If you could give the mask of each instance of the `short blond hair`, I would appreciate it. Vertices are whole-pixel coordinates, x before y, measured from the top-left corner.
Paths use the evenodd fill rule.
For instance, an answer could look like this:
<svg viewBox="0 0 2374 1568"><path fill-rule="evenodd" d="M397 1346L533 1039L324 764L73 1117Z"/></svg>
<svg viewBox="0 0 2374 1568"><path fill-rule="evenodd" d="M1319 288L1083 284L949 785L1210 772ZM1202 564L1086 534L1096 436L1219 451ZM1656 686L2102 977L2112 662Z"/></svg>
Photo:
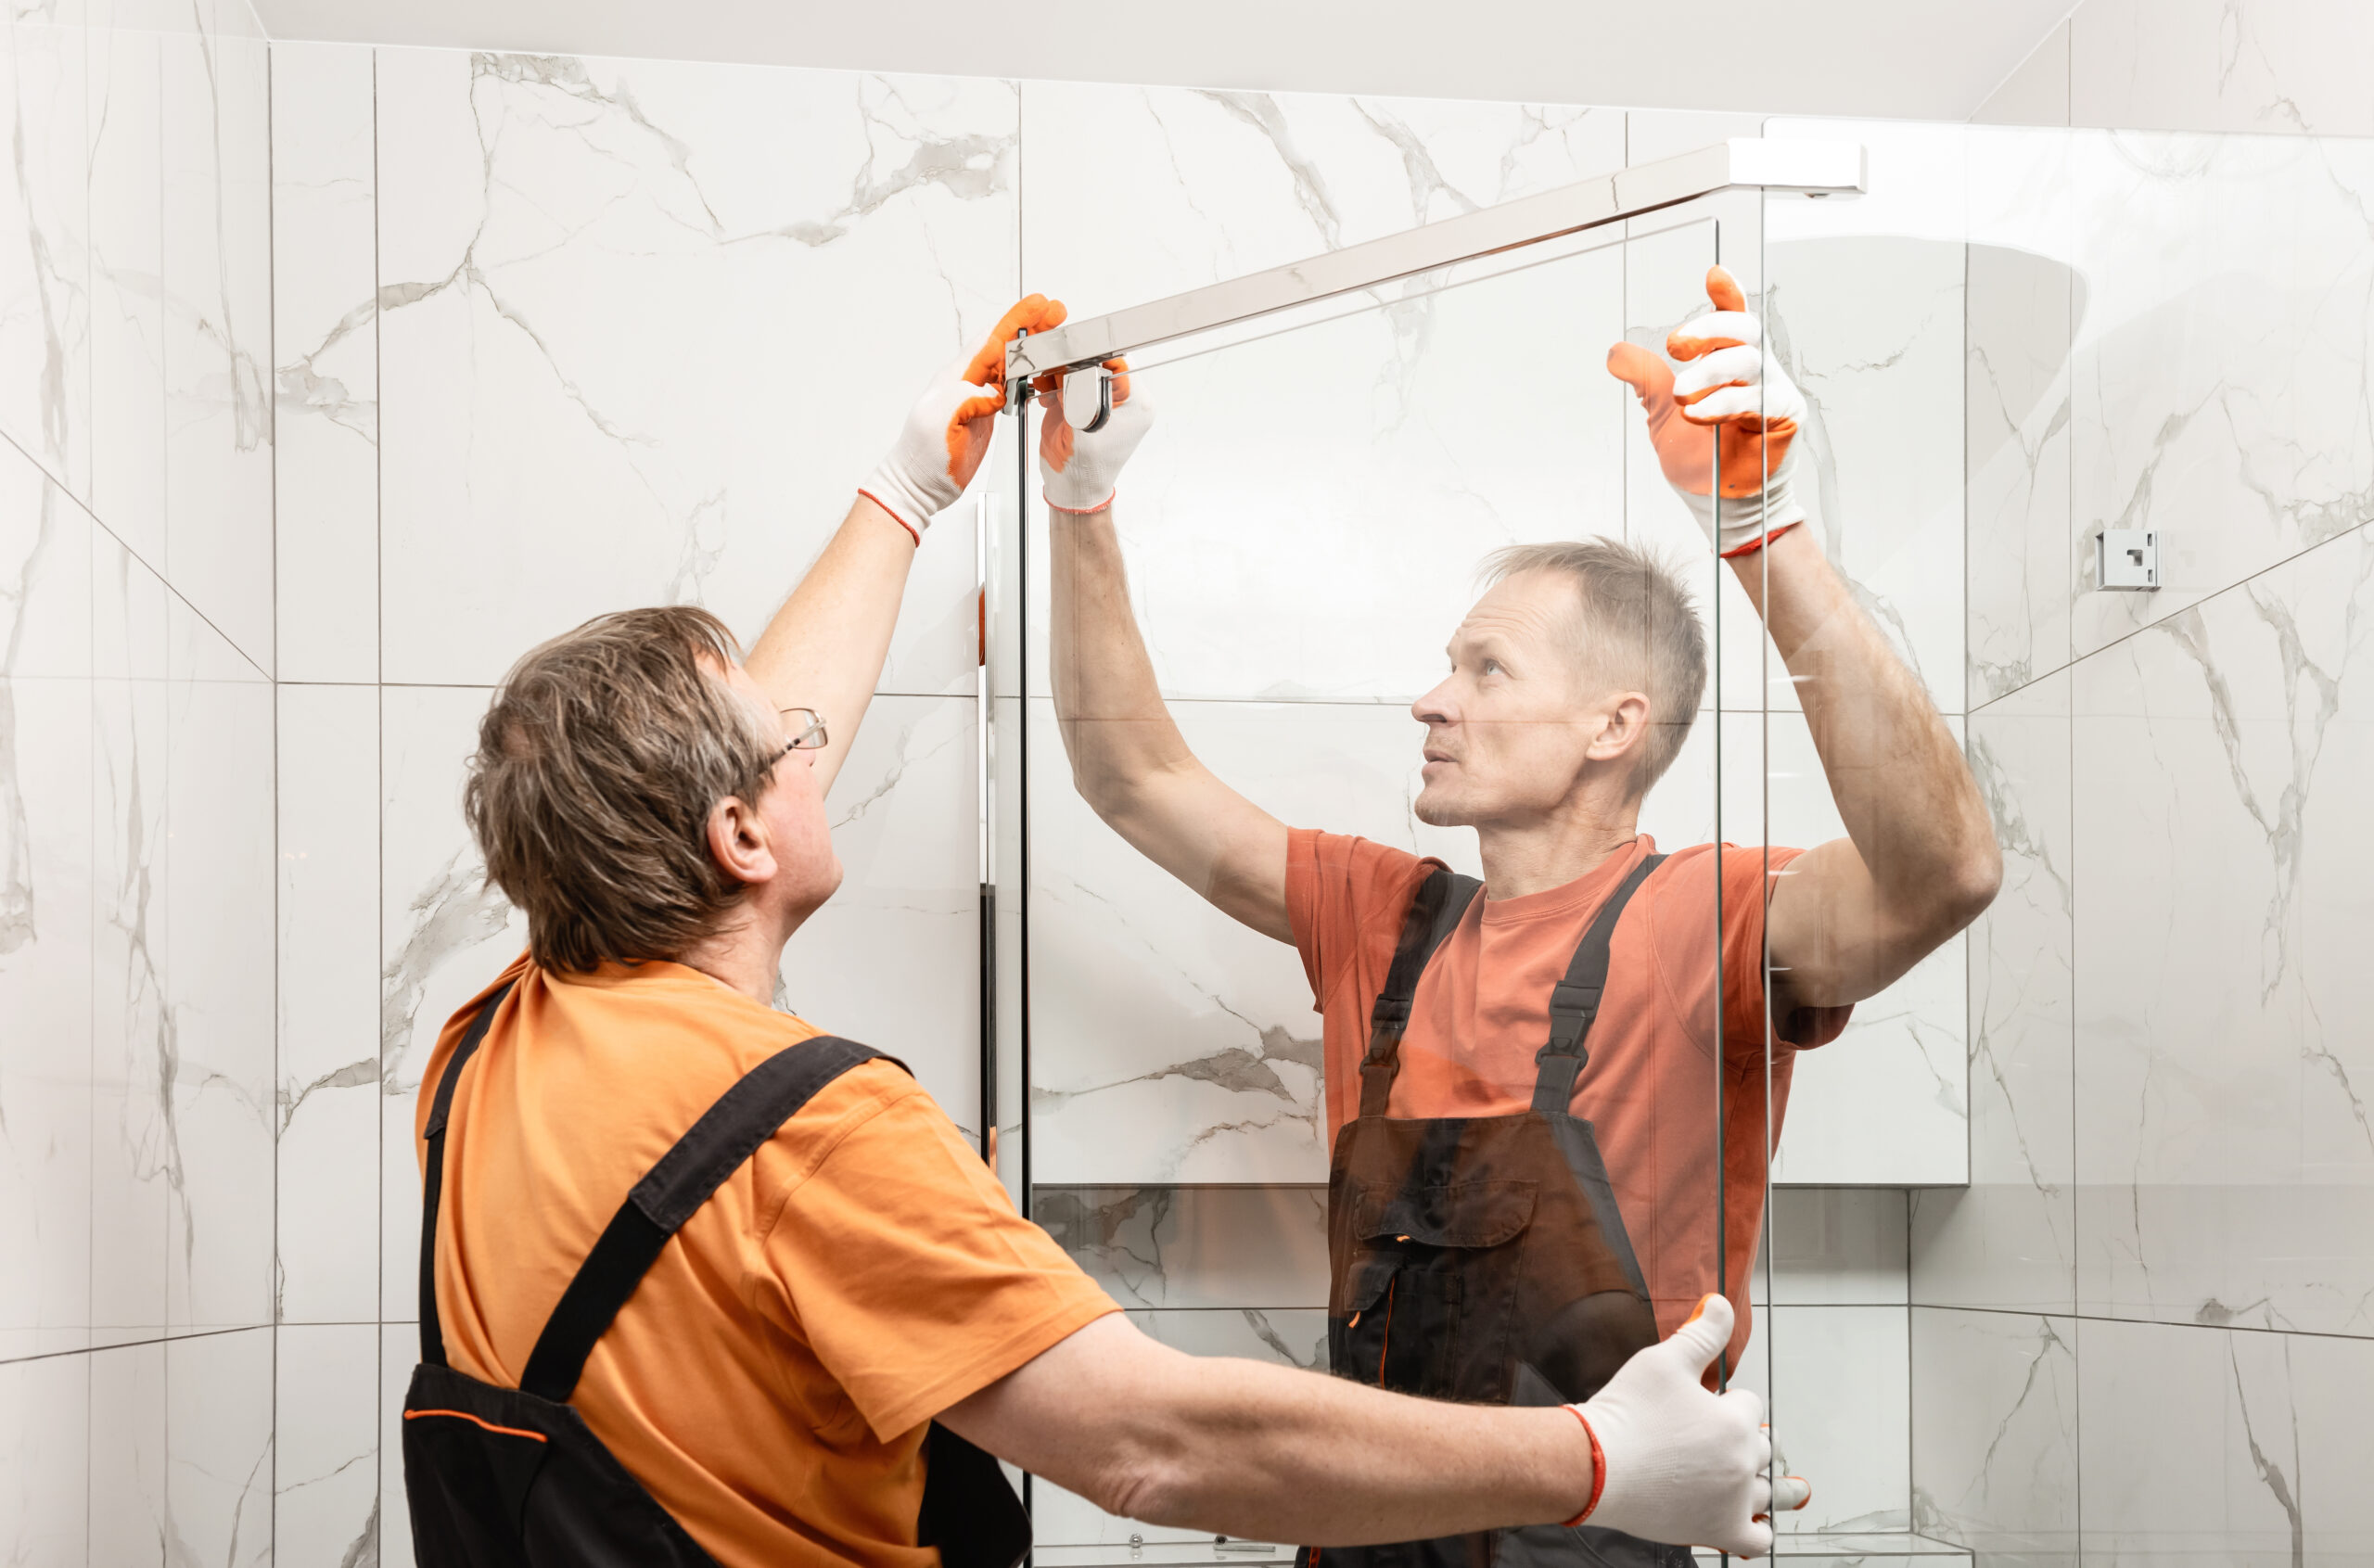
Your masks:
<svg viewBox="0 0 2374 1568"><path fill-rule="evenodd" d="M531 956L548 971L582 973L604 962L674 959L709 933L747 890L710 855L706 833L711 808L729 795L755 804L781 754L723 677L739 650L724 623L697 606L672 606L620 612L597 618L531 650L511 669L484 717L465 789L465 811L492 881L528 917Z"/></svg>
<svg viewBox="0 0 2374 1568"><path fill-rule="evenodd" d="M1597 539L1508 546L1487 556L1481 571L1487 586L1529 573L1555 573L1569 579L1576 593L1576 622L1585 669L1610 688L1639 689L1651 700L1651 726L1632 774L1634 798L1644 795L1679 756L1705 690L1708 666L1706 637L1693 597L1676 570L1657 555L1616 540Z"/></svg>

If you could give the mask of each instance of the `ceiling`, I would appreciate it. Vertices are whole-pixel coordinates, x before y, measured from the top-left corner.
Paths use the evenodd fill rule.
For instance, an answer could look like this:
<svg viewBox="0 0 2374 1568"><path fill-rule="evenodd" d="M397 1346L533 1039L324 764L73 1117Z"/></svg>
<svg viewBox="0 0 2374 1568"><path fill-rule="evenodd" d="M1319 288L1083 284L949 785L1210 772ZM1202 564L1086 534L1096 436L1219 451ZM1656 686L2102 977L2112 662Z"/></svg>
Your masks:
<svg viewBox="0 0 2374 1568"><path fill-rule="evenodd" d="M794 65L879 70L1667 108L1964 120L2071 8L2071 0L1468 0L1459 5L1394 0L1199 0L1158 6L1137 0L1036 0L995 6L938 0L252 0L272 37Z"/></svg>

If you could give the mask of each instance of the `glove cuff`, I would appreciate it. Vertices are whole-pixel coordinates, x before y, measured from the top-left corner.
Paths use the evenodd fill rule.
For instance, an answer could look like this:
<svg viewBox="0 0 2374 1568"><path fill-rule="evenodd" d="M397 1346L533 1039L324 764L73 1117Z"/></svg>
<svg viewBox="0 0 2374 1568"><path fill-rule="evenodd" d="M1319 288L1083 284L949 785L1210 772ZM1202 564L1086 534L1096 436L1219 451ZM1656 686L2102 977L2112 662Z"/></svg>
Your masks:
<svg viewBox="0 0 2374 1568"><path fill-rule="evenodd" d="M1606 1480L1606 1459L1597 1434L1579 1405L1569 1404L1564 1407L1581 1423L1588 1438L1593 1469L1592 1482L1587 1503L1577 1514L1564 1523L1564 1528L1573 1528L1583 1524L1597 1508L1603 1495Z"/></svg>
<svg viewBox="0 0 2374 1568"><path fill-rule="evenodd" d="M1728 558L1749 554L1806 518L1805 507L1794 500L1785 470L1772 474L1762 490L1752 496L1723 499L1718 509L1714 497L1684 492L1684 499L1722 557Z"/></svg>
<svg viewBox="0 0 2374 1568"><path fill-rule="evenodd" d="M860 486L860 493L873 500L912 533L918 545L933 516L954 502L955 496L943 497L925 493L895 461L886 458Z"/></svg>
<svg viewBox="0 0 2374 1568"><path fill-rule="evenodd" d="M1108 509L1117 498L1117 489L1108 489L1102 499L1091 504L1070 504L1067 500L1057 500L1057 485L1051 480L1043 489L1043 499L1051 510L1073 516L1089 516Z"/></svg>

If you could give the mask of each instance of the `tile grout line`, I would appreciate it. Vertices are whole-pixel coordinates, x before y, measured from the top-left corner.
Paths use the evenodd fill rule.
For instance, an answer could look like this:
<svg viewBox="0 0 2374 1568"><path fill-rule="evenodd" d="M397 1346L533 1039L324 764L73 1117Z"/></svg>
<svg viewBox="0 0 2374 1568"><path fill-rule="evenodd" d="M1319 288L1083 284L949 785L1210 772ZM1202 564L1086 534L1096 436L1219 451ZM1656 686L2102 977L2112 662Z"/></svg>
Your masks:
<svg viewBox="0 0 2374 1568"><path fill-rule="evenodd" d="M274 1328L271 1343L271 1398L269 1417L270 1489L266 1536L267 1549L277 1559L280 1334L283 1279L280 1253L280 1120L277 1110L284 1064L281 1052L284 997L281 954L283 863L280 852L281 708L276 677L280 669L278 633L280 602L278 490L280 449L277 439L277 284L276 116L273 92L274 60L269 42L262 44L265 86L267 366L263 421L272 453L270 504L271 576L268 630L272 639L272 759L274 867L272 906L273 1091L267 1102L268 1123L272 1128L272 1244L267 1281Z"/></svg>
<svg viewBox="0 0 2374 1568"><path fill-rule="evenodd" d="M2176 618L2202 608L2315 553L2347 539L2374 529L2374 516L2304 546L2185 605L2134 628L2082 655L2076 655L1970 709L1972 715L2005 701L2062 672L2074 672L2079 666L2147 633L2161 630Z"/></svg>
<svg viewBox="0 0 2374 1568"><path fill-rule="evenodd" d="M167 579L166 575L54 476L32 455L12 432L0 427L0 440L33 465L45 479L90 521L93 527L105 534L158 581L169 595L175 599L219 637L227 647L266 682L273 678L257 660ZM163 425L163 414L160 407L160 430ZM93 648L96 680L96 636Z"/></svg>
<svg viewBox="0 0 2374 1568"><path fill-rule="evenodd" d="M384 447L386 433L382 365L384 355L383 313L379 306L382 266L379 49L369 49L370 94L373 315L374 682L375 819L378 838L374 877L375 948L372 972L378 976L385 960L386 797L385 763ZM381 1451L386 1428L385 1201L387 1099L384 1039L375 1039L372 1046L379 1065L375 1079L374 1168L372 1174L374 1255L372 1315L375 1320L370 1368L373 1420L370 1447L374 1460L372 1525L374 1561L381 1560L388 1513L386 1455ZM383 981L375 983L372 1014L376 1024L384 1002Z"/></svg>

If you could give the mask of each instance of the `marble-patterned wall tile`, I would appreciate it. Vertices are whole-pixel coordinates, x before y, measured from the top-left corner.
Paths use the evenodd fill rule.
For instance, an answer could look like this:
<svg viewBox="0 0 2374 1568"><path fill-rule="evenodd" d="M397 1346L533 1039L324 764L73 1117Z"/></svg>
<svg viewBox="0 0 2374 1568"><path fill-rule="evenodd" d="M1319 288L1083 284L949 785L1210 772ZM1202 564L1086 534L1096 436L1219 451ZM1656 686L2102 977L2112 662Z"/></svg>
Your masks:
<svg viewBox="0 0 2374 1568"><path fill-rule="evenodd" d="M979 1130L979 828L976 706L974 698L888 695L875 698L825 805L844 877L839 890L796 935L785 951L779 1001L823 1029L868 1042L900 1058L969 1138Z"/></svg>
<svg viewBox="0 0 2374 1568"><path fill-rule="evenodd" d="M379 786L380 692L374 686L281 684L278 688L279 1057L274 1113L277 1136L276 1321L367 1323L377 1317L379 1135Z"/></svg>
<svg viewBox="0 0 2374 1568"><path fill-rule="evenodd" d="M1107 829L1072 789L1049 703L1034 697L1032 978L1033 1176L1040 1184L1129 1185L1209 1181L1323 1183L1327 1158L1320 1082L1320 1022L1294 950L1233 923ZM1187 703L1174 708L1188 743L1217 774L1290 823L1356 834L1438 856L1471 875L1478 871L1472 835L1420 825L1408 813L1419 761L1417 723L1401 710L1374 705Z"/></svg>
<svg viewBox="0 0 2374 1568"><path fill-rule="evenodd" d="M181 1228L170 1271L170 1320L177 1328L216 1329L271 1321L275 1067L274 707L273 686L177 594L167 601L173 668L168 692L165 875L159 892L170 926L169 988L174 1052L168 1064L173 1141L181 1154L174 1190Z"/></svg>
<svg viewBox="0 0 2374 1568"><path fill-rule="evenodd" d="M1898 1305L1907 1301L1908 1194L1898 1189L1861 1188L1779 1188L1773 1191L1762 1259L1752 1289L1756 1304L1866 1306Z"/></svg>
<svg viewBox="0 0 2374 1568"><path fill-rule="evenodd" d="M166 588L105 531L93 538L94 746L92 789L94 885L92 1019L91 1301L93 1332L100 1341L150 1339L165 1330L172 1200L182 1162L170 1089L178 1046L169 983L172 929L161 886L166 875L169 704Z"/></svg>
<svg viewBox="0 0 2374 1568"><path fill-rule="evenodd" d="M2075 1568L2077 1562L2078 1328L2071 1318L1915 1307L1911 1323L1913 1527L1922 1534L1974 1548L1982 1562L2034 1568Z"/></svg>
<svg viewBox="0 0 2374 1568"><path fill-rule="evenodd" d="M0 1549L12 1563L77 1565L90 1562L89 1429L92 1356L57 1355L0 1365Z"/></svg>
<svg viewBox="0 0 2374 1568"><path fill-rule="evenodd" d="M1157 673L1174 696L1409 700L1437 679L1440 640L1464 608L1479 558L1500 543L1621 530L1624 393L1595 366L1622 330L1620 249L1611 247L1442 291L1426 279L1380 289L1373 307L1181 361L1185 343L1140 356L1158 424L1130 467L1130 497L1117 513ZM1623 115L1603 111L1031 83L1023 87L1031 172L1024 192L1025 278L1085 315L1241 274L1622 166ZM1545 342L1579 355L1584 373L1541 379L1511 373ZM1041 645L1031 684L1045 690Z"/></svg>
<svg viewBox="0 0 2374 1568"><path fill-rule="evenodd" d="M1131 1308L1324 1308L1329 1290L1325 1189L1314 1187L1040 1187L1034 1191L1033 1218L1117 1301Z"/></svg>
<svg viewBox="0 0 2374 1568"><path fill-rule="evenodd" d="M278 674L290 681L368 682L377 678L378 561L377 199L374 51L360 45L284 43L272 48L275 551Z"/></svg>
<svg viewBox="0 0 2374 1568"><path fill-rule="evenodd" d="M167 1480L164 1555L166 1562L199 1562L242 1568L274 1562L274 1329L261 1327L173 1339L164 1345Z"/></svg>
<svg viewBox="0 0 2374 1568"><path fill-rule="evenodd" d="M1015 88L1002 82L393 49L378 53L385 674L393 680L492 682L525 647L605 609L698 599L752 635L835 525L926 376L988 329L1015 295ZM969 691L976 661L971 508L946 515L925 552L883 689L918 694Z"/></svg>
<svg viewBox="0 0 2374 1568"><path fill-rule="evenodd" d="M1810 528L1866 612L1946 714L1964 710L1962 416L1965 335L1966 211L1970 182L1967 133L1958 127L1786 120L1770 121L1765 134L1775 139L1853 140L1865 147L1870 193L1853 201L1812 201L1777 196L1761 203L1763 299L1772 349L1805 393L1809 413L1796 442L1794 496L1806 506ZM1726 593L1722 707L1796 707L1793 686L1766 681L1785 672L1743 593Z"/></svg>
<svg viewBox="0 0 2374 1568"><path fill-rule="evenodd" d="M2074 324L2084 313L2086 285L2065 261L2011 246L1972 242L1969 253L1965 460L1969 532L1966 554L1969 637L1969 702L1986 703L2069 662L2073 573L2070 556L2070 348ZM1976 141L1972 159L2009 183L2052 149L2031 150L1997 138ZM2046 195L2066 186L2047 171L2026 172Z"/></svg>
<svg viewBox="0 0 2374 1568"><path fill-rule="evenodd" d="M283 1326L276 1331L274 1510L274 1562L289 1565L318 1564L325 1568L353 1568L378 1562L381 1507L379 1464L379 1328L366 1321L352 1324ZM403 1507L401 1492L391 1501Z"/></svg>
<svg viewBox="0 0 2374 1568"><path fill-rule="evenodd" d="M2374 1334L2374 1133L2365 1103L2374 1052L2357 1020L2374 1001L2360 939L2373 912L2360 869L2371 854L2359 783L2374 766L2374 676L2363 631L2374 607L2374 532L2360 529L2081 661L2074 674L2074 800L2080 886L2075 922L2078 1299L2084 1314Z"/></svg>
<svg viewBox="0 0 2374 1568"><path fill-rule="evenodd" d="M169 1536L166 1345L153 1341L93 1352L88 1358L87 1541L90 1563L162 1564Z"/></svg>
<svg viewBox="0 0 2374 1568"><path fill-rule="evenodd" d="M2078 134L2072 143L2077 268L2106 285L2094 292L2074 354L2073 554L2089 586L2092 536L2108 526L2158 530L2161 588L2153 593L2078 591L2073 613L2074 653L2083 656L2374 517L2374 433L2352 412L2374 343L2374 239L2364 216L2374 193L2374 141L2123 133Z"/></svg>
<svg viewBox="0 0 2374 1568"><path fill-rule="evenodd" d="M272 191L268 47L260 40L223 34L208 11L205 31L167 36L161 43L163 148L162 296L165 303L166 541L160 573L233 644L265 670L273 669Z"/></svg>
<svg viewBox="0 0 2374 1568"><path fill-rule="evenodd" d="M162 37L147 26L145 0L94 0L87 37L90 340L90 504L119 539L153 565L165 561L165 411L166 316L163 294Z"/></svg>
<svg viewBox="0 0 2374 1568"><path fill-rule="evenodd" d="M1972 116L1973 123L2026 126L2066 126L2070 121L2071 24L2065 20L2056 26L2020 65L2000 83Z"/></svg>
<svg viewBox="0 0 2374 1568"><path fill-rule="evenodd" d="M1021 84L1030 176L1024 193L1026 269L1031 287L1065 300L1076 316L1091 315L1275 266L1624 167L1625 111L1554 106L1221 91L1031 80Z"/></svg>
<svg viewBox="0 0 2374 1568"><path fill-rule="evenodd" d="M2359 136L2374 134L2374 112L2356 65L2374 52L2374 18L2359 6L2323 0L2085 0L2069 19L2069 122L2076 125L2187 131L2258 132Z"/></svg>
<svg viewBox="0 0 2374 1568"><path fill-rule="evenodd" d="M94 1333L103 1341L269 1321L271 1290L274 1032L273 692L262 674L108 532L92 531L94 685L91 1291Z"/></svg>
<svg viewBox="0 0 2374 1568"><path fill-rule="evenodd" d="M2079 1479L2084 1562L2114 1567L2177 1562L2345 1564L2374 1558L2374 1536L2358 1503L2374 1454L2363 1418L2364 1390L2374 1383L2374 1347L2358 1339L2173 1325L2107 1322L2090 1318L2078 1321Z"/></svg>
<svg viewBox="0 0 2374 1568"><path fill-rule="evenodd" d="M2070 674L2060 670L1972 714L1970 756L1990 807L2004 860L2003 887L1970 933L1971 1186L1913 1193L1913 1298L1922 1303L2067 1313L2074 1310L2074 927L2076 889L2072 822Z"/></svg>
<svg viewBox="0 0 2374 1568"><path fill-rule="evenodd" d="M1808 1507L1780 1521L1783 1534L1908 1529L1910 1501L1908 1308L1900 1306L1782 1306L1765 1311L1732 1384L1755 1389L1768 1401L1768 1420L1787 1472L1802 1475L1812 1485Z"/></svg>
<svg viewBox="0 0 2374 1568"><path fill-rule="evenodd" d="M1961 421L1965 250L1961 242L1913 236L1802 234L1774 227L1763 257L1768 286L1760 302L1774 355L1787 367L1806 399L1807 415L1797 440L1793 495L1806 507L1806 524L1890 645L1921 680L1941 712L1963 709ZM1720 650L1721 707L1795 708L1798 700L1744 593L1728 580ZM1800 203L1800 209L1826 216L1831 208Z"/></svg>
<svg viewBox="0 0 2374 1568"><path fill-rule="evenodd" d="M1189 1355L1233 1357L1324 1370L1326 1360L1326 1324L1323 1308L1267 1310L1251 1307L1226 1307L1205 1310L1130 1310L1130 1320L1155 1340ZM1132 1536L1149 1545L1210 1544L1215 1538L1210 1533L1148 1524L1115 1516L1044 1480L1033 1478L1032 1512L1035 1537L1039 1547L1117 1546L1124 1558ZM1210 1561L1259 1561L1248 1554L1232 1554Z"/></svg>
<svg viewBox="0 0 2374 1568"><path fill-rule="evenodd" d="M12 1261L0 1274L0 1358L65 1350L86 1344L90 1312L92 1054L93 700L90 674L90 520L57 484L14 448L0 447L0 1254Z"/></svg>
<svg viewBox="0 0 2374 1568"><path fill-rule="evenodd" d="M380 1107L380 1316L390 1322L415 1319L421 1190L414 1116L420 1079L440 1028L453 1013L493 980L525 946L525 922L485 877L459 807L465 763L476 746L476 728L492 693L479 687L388 687L380 692L380 962L377 1080Z"/></svg>
<svg viewBox="0 0 2374 1568"><path fill-rule="evenodd" d="M90 445L89 185L86 155L86 20L80 0L11 8L7 30L8 70L0 81L0 122L7 125L13 156L0 177L0 428L75 496L88 498Z"/></svg>

